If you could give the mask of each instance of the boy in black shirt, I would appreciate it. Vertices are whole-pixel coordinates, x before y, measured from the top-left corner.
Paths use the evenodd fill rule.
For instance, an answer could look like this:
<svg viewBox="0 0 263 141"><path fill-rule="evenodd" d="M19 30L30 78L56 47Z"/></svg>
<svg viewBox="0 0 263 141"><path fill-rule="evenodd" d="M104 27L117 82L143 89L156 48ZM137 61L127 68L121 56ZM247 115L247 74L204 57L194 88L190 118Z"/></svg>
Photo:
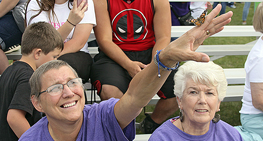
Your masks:
<svg viewBox="0 0 263 141"><path fill-rule="evenodd" d="M14 62L13 65L9 66L0 77L0 138L7 141L18 140L19 137L36 122L42 117L39 112L35 110L30 100L30 89L29 80L35 69L45 62L53 60L57 58L64 47L64 44L61 36L51 24L43 22L38 22L40 23L35 23L27 27L22 37L21 48L22 58L18 61Z"/></svg>

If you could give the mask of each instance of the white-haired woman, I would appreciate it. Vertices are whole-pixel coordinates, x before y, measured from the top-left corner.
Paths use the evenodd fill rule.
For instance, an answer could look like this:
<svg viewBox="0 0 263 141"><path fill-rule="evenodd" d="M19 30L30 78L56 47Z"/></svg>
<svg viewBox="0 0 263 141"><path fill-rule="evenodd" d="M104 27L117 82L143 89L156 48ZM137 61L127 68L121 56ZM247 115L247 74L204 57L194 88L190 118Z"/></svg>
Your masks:
<svg viewBox="0 0 263 141"><path fill-rule="evenodd" d="M238 131L233 127L220 119L220 116L215 112L219 111L220 104L226 95L227 83L224 73L223 68L216 64L212 62L204 63L189 61L180 67L178 71L174 76L175 82L174 90L177 97L178 103L180 110L180 116L170 119L164 123L157 129L155 131L150 138L150 141L163 140L171 141L176 140L176 141L185 140L209 140L213 141L217 140L224 141L233 141L242 140L242 138Z"/></svg>

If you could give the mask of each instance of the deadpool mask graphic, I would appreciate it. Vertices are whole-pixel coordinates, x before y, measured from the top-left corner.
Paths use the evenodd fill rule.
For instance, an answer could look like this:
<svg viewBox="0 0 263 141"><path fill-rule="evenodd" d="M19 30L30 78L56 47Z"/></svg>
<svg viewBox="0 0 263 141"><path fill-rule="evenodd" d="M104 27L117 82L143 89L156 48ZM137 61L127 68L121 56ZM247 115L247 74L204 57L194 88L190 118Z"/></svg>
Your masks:
<svg viewBox="0 0 263 141"><path fill-rule="evenodd" d="M146 29L147 23L147 21L144 15L139 11L135 9L125 9L117 14L112 21L112 25L113 31L114 36L121 42L135 40L144 40L148 32L147 27Z"/></svg>

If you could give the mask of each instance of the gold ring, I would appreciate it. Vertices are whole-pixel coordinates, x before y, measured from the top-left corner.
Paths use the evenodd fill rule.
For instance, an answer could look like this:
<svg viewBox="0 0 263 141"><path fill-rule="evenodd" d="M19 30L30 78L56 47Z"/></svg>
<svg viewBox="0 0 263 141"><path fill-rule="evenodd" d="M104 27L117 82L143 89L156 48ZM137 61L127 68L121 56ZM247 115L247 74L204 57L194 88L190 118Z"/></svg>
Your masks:
<svg viewBox="0 0 263 141"><path fill-rule="evenodd" d="M210 31L208 29L206 32L206 35L209 35L210 33Z"/></svg>

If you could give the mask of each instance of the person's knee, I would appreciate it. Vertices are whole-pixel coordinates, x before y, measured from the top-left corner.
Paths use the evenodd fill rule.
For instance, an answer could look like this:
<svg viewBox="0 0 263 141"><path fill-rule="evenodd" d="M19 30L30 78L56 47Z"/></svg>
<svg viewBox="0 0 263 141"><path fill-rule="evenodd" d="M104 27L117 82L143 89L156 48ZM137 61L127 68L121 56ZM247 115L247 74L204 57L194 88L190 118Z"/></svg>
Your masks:
<svg viewBox="0 0 263 141"><path fill-rule="evenodd" d="M177 104L177 100L176 97L171 97L173 98L161 99L164 100L166 103L167 101L167 104L175 105L179 105Z"/></svg>
<svg viewBox="0 0 263 141"><path fill-rule="evenodd" d="M9 65L8 59L7 58L5 54L1 48L0 51L0 76Z"/></svg>
<svg viewBox="0 0 263 141"><path fill-rule="evenodd" d="M121 98L123 94L116 86L110 85L104 85L106 84L102 85L102 89L100 95L100 96L102 100L106 100L112 98L112 97L117 98Z"/></svg>

